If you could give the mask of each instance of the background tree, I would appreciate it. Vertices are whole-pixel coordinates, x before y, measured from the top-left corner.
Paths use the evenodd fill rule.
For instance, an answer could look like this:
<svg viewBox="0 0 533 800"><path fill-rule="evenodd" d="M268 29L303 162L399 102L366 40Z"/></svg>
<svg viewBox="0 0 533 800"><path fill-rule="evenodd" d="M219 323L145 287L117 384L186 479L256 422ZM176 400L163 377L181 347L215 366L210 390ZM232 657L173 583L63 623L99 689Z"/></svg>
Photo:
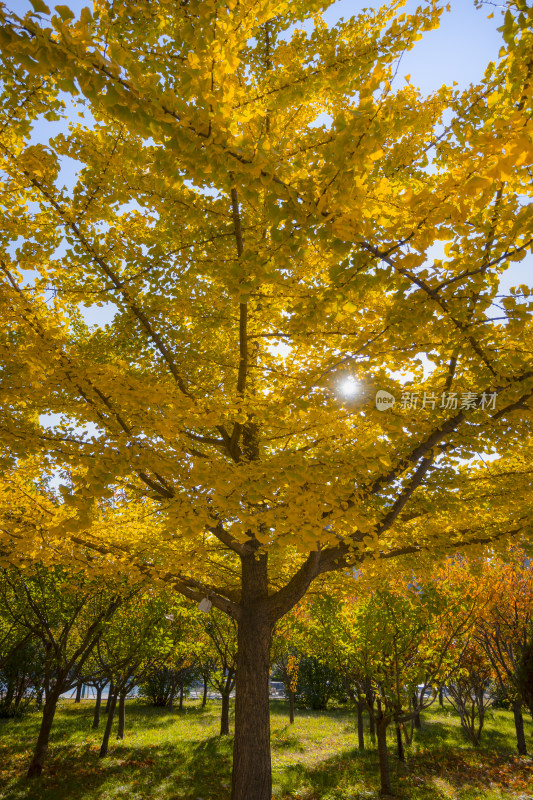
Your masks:
<svg viewBox="0 0 533 800"><path fill-rule="evenodd" d="M515 548L508 553L506 558L494 558L487 560L482 564L481 577L492 597L492 601L486 607L477 624L477 639L484 649L493 669L493 680L502 692L506 694L512 705L516 731L518 753L525 756L527 749L522 714L522 707L524 700L518 675L519 667L529 640L533 633L533 576L530 561L522 550Z"/></svg>
<svg viewBox="0 0 533 800"><path fill-rule="evenodd" d="M168 599L152 591L137 593L132 597L127 605L123 605L113 619L106 625L101 638L96 647L96 653L101 672L107 679L110 685L110 701L100 753L101 759L108 754L109 742L116 706L118 700L118 722L117 739L123 739L125 732L125 712L126 698L136 685L141 683L149 670L162 667L173 651L173 643L165 613L169 609Z"/></svg>
<svg viewBox="0 0 533 800"><path fill-rule="evenodd" d="M460 667L451 681L447 682L448 698L460 717L462 727L469 741L475 746L479 745L484 724L486 711L494 702L491 664L484 649L475 641L471 639L462 655Z"/></svg>
<svg viewBox="0 0 533 800"><path fill-rule="evenodd" d="M119 607L122 599L120 594L107 591L91 576L65 568L48 569L36 564L31 572L24 574L15 568L3 568L0 573L0 594L4 610L18 626L25 628L36 642L40 642L44 655L44 684L45 698L42 721L32 760L28 770L28 777L38 777L42 772L57 704L61 694L76 686L80 672L102 634L103 624L112 617Z"/></svg>
<svg viewBox="0 0 533 800"><path fill-rule="evenodd" d="M236 673L237 659L237 629L235 621L213 608L208 614L198 620L203 630L207 645L202 652L209 658L212 668L209 675L209 684L220 694L222 703L221 708L220 735L229 735L229 717L230 697L235 687L237 677Z"/></svg>

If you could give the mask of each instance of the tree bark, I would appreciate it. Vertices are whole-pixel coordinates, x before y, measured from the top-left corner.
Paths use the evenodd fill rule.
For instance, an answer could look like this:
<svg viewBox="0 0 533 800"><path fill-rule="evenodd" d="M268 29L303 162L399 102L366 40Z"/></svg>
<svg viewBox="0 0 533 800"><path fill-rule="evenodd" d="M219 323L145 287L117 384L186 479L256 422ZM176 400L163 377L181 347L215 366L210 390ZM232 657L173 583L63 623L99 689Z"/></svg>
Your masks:
<svg viewBox="0 0 533 800"><path fill-rule="evenodd" d="M99 726L101 706L101 701L102 697L103 687L97 686L96 689L96 702L94 710L94 714L93 718L92 729L96 730Z"/></svg>
<svg viewBox="0 0 533 800"><path fill-rule="evenodd" d="M513 703L513 711L517 742L517 750L519 755L527 755L527 749L524 728L524 724L522 712L522 703L520 698L516 698Z"/></svg>
<svg viewBox="0 0 533 800"><path fill-rule="evenodd" d="M81 699L82 687L82 683L78 681L76 688L76 693L74 702L76 703L80 703Z"/></svg>
<svg viewBox="0 0 533 800"><path fill-rule="evenodd" d="M115 692L109 696L109 706L104 734L99 754L101 759L107 755L109 747L109 740L115 711L117 696Z"/></svg>
<svg viewBox="0 0 533 800"><path fill-rule="evenodd" d="M421 719L419 711L415 716L414 719L414 727L418 730L420 730L422 726L421 725ZM412 699L413 701L413 708L414 710L417 706L417 695L415 694Z"/></svg>
<svg viewBox="0 0 533 800"><path fill-rule="evenodd" d="M386 734L387 730L387 721L380 708L380 701L378 700L378 715L376 726L377 731L378 749L380 776L380 792L384 795L391 795L392 793L388 755Z"/></svg>
<svg viewBox="0 0 533 800"><path fill-rule="evenodd" d="M405 756L403 744L402 733L400 724L396 722L396 733L398 753L398 758L401 762L405 762Z"/></svg>
<svg viewBox="0 0 533 800"><path fill-rule="evenodd" d="M125 710L126 692L124 691L120 693L119 702L118 726L117 735L117 739L123 739L125 730Z"/></svg>
<svg viewBox="0 0 533 800"><path fill-rule="evenodd" d="M208 676L204 673L203 680L203 693L202 704L202 708L205 708L207 702L208 684Z"/></svg>
<svg viewBox="0 0 533 800"><path fill-rule="evenodd" d="M49 739L60 693L57 689L56 691L49 691L44 705L42 721L34 753L27 774L28 779L41 776L48 747Z"/></svg>
<svg viewBox="0 0 533 800"><path fill-rule="evenodd" d="M113 696L115 692L114 688L113 681L111 680L108 686L108 694L106 702L106 706L105 710L107 714L108 713L110 708L112 697Z"/></svg>
<svg viewBox="0 0 533 800"><path fill-rule="evenodd" d="M183 711L184 690L184 680L183 676L180 680L180 685L179 706L179 711Z"/></svg>
<svg viewBox="0 0 533 800"><path fill-rule="evenodd" d="M292 724L294 723L294 717L295 719L294 710L295 692L290 689L289 690L288 692L289 696L289 723Z"/></svg>
<svg viewBox="0 0 533 800"><path fill-rule="evenodd" d="M374 744L376 740L376 726L375 721L374 704L375 696L370 686L370 682L367 680L365 688L365 698L367 706L369 713L369 732L372 744Z"/></svg>
<svg viewBox="0 0 533 800"><path fill-rule="evenodd" d="M440 707L444 707L444 698L443 689L444 688L440 687L438 693L438 699Z"/></svg>
<svg viewBox="0 0 533 800"><path fill-rule="evenodd" d="M273 625L268 606L267 560L265 555L242 557L242 579L241 612L238 621L238 635L237 674L235 712L235 728L231 800L271 800L272 794L270 739L269 677L270 665L270 651Z"/></svg>
<svg viewBox="0 0 533 800"><path fill-rule="evenodd" d="M173 706L176 688L176 683L178 682L174 680L171 685L171 686L166 706L169 711L173 711Z"/></svg>
<svg viewBox="0 0 533 800"><path fill-rule="evenodd" d="M358 741L358 746L359 750L365 750L364 737L364 729L363 706L363 700L360 698L358 698L357 703L357 719Z"/></svg>

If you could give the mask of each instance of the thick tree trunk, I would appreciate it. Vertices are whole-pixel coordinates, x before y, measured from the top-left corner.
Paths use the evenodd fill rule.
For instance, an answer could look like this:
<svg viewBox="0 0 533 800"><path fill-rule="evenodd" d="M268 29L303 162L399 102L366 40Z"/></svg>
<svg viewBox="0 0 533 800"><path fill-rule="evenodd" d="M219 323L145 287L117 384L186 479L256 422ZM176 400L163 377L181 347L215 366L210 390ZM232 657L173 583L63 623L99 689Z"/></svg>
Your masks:
<svg viewBox="0 0 533 800"><path fill-rule="evenodd" d="M513 704L513 709L514 719L517 741L517 746L518 754L523 755L527 755L527 749L524 728L524 724L522 712L522 704L521 699L517 698Z"/></svg>
<svg viewBox="0 0 533 800"><path fill-rule="evenodd" d="M99 726L101 706L101 701L102 697L103 687L96 686L96 702L94 710L94 714L93 718L92 729L96 730Z"/></svg>
<svg viewBox="0 0 533 800"><path fill-rule="evenodd" d="M78 681L76 688L76 693L74 702L76 703L80 703L81 699L82 687L82 683Z"/></svg>
<svg viewBox="0 0 533 800"><path fill-rule="evenodd" d="M295 714L294 716L294 710L295 692L289 689L289 719L290 725L294 723Z"/></svg>
<svg viewBox="0 0 533 800"><path fill-rule="evenodd" d="M378 702L378 711L376 727L377 731L378 749L380 776L380 792L384 795L391 795L392 793L386 735L387 729L387 721L381 711L379 699Z"/></svg>
<svg viewBox="0 0 533 800"><path fill-rule="evenodd" d="M109 740L111 732L115 710L117 697L115 692L108 698L109 702L109 706L104 734L99 754L101 759L107 755L109 747Z"/></svg>
<svg viewBox="0 0 533 800"><path fill-rule="evenodd" d="M364 739L364 729L363 706L363 700L360 698L358 698L357 703L357 719L358 741L358 746L359 750L365 750Z"/></svg>
<svg viewBox="0 0 533 800"><path fill-rule="evenodd" d="M32 760L27 773L28 778L37 777L41 775L48 747L49 740L60 692L56 691L49 691L44 707L41 725L37 741Z"/></svg>
<svg viewBox="0 0 533 800"><path fill-rule="evenodd" d="M229 735L229 712L230 700L229 691L224 691L222 694L222 703L220 723L220 735Z"/></svg>
<svg viewBox="0 0 533 800"><path fill-rule="evenodd" d="M205 708L207 702L208 684L208 676L204 674L203 679L203 691L202 704L202 708Z"/></svg>
<svg viewBox="0 0 533 800"><path fill-rule="evenodd" d="M253 555L242 559L242 582L241 615L238 621L238 643L235 715L235 728L231 800L272 800L270 740L269 674L272 627L266 602L268 593L266 556L262 555L255 559Z"/></svg>
<svg viewBox="0 0 533 800"><path fill-rule="evenodd" d="M125 711L126 691L120 693L119 701L118 718L118 722L117 739L123 739L125 730Z"/></svg>

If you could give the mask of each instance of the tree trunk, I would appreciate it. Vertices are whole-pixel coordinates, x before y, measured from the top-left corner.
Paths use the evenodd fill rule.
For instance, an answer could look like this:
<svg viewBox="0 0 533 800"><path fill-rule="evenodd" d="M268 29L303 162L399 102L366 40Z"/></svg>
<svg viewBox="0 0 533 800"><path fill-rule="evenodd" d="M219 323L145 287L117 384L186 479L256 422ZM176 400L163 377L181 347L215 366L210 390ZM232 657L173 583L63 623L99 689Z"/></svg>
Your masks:
<svg viewBox="0 0 533 800"><path fill-rule="evenodd" d="M2 703L4 709L6 714L9 715L10 711L10 707L13 701L14 696L15 692L15 681L10 681L7 687L6 694Z"/></svg>
<svg viewBox="0 0 533 800"><path fill-rule="evenodd" d="M290 689L289 690L288 692L289 696L289 720L290 724L294 724L294 710L295 692Z"/></svg>
<svg viewBox="0 0 533 800"><path fill-rule="evenodd" d="M414 727L418 730L420 730L422 726L421 725L421 719L419 711L415 716L414 719ZM415 694L412 699L413 703L413 710L416 709L417 705L417 695Z"/></svg>
<svg viewBox="0 0 533 800"><path fill-rule="evenodd" d="M117 697L115 692L108 697L109 703L109 707L107 715L106 725L103 739L99 754L99 758L103 758L108 754L109 742L115 710Z"/></svg>
<svg viewBox="0 0 533 800"><path fill-rule="evenodd" d="M184 690L184 680L183 676L180 680L180 685L179 706L179 711L183 711Z"/></svg>
<svg viewBox="0 0 533 800"><path fill-rule="evenodd" d="M97 686L96 689L96 701L93 718L92 729L98 729L100 720L101 702L102 697L103 687Z"/></svg>
<svg viewBox="0 0 533 800"><path fill-rule="evenodd" d="M392 793L388 755L386 734L387 730L387 721L384 715L382 714L380 701L378 699L378 711L376 728L377 728L378 751L380 775L380 792L384 795L391 795Z"/></svg>
<svg viewBox="0 0 533 800"><path fill-rule="evenodd" d="M359 750L365 750L364 739L364 729L363 706L363 700L360 698L358 698L357 703L357 719L358 741L358 746Z"/></svg>
<svg viewBox="0 0 533 800"><path fill-rule="evenodd" d="M273 625L270 619L266 602L268 594L266 555L261 555L256 559L252 556L242 558L242 580L241 613L238 623L237 677L235 711L235 728L231 800L272 800L269 688L270 652Z"/></svg>
<svg viewBox="0 0 533 800"><path fill-rule="evenodd" d="M443 707L444 705L444 698L443 689L444 688L440 687L438 693L438 698L440 707Z"/></svg>
<svg viewBox="0 0 533 800"><path fill-rule="evenodd" d="M524 724L521 706L522 706L521 698L517 698L513 703L513 709L514 719L517 741L517 746L518 754L523 755L527 755L527 749L524 728Z"/></svg>
<svg viewBox="0 0 533 800"><path fill-rule="evenodd" d="M176 685L177 681L173 681L171 685L171 686L166 706L169 711L172 711L173 709L174 698L176 689Z"/></svg>
<svg viewBox="0 0 533 800"><path fill-rule="evenodd" d="M202 708L205 708L207 702L208 684L208 675L204 673L203 680L203 689Z"/></svg>
<svg viewBox="0 0 533 800"><path fill-rule="evenodd" d="M367 685L365 690L365 694L366 702L368 708L369 714L369 732L372 744L374 744L376 739L376 729L374 708L374 704L375 696L369 685Z"/></svg>
<svg viewBox="0 0 533 800"><path fill-rule="evenodd" d="M229 735L229 712L230 700L229 691L225 690L222 694L222 704L220 724L220 735Z"/></svg>
<svg viewBox="0 0 533 800"><path fill-rule="evenodd" d="M81 699L82 687L82 683L78 681L76 688L76 693L74 702L76 703L80 703Z"/></svg>
<svg viewBox="0 0 533 800"><path fill-rule="evenodd" d="M401 762L405 762L405 756L403 744L402 733L400 724L396 722L396 733L398 753L398 758Z"/></svg>
<svg viewBox="0 0 533 800"><path fill-rule="evenodd" d="M125 730L125 711L126 691L120 692L119 703L119 709L117 739L123 739Z"/></svg>
<svg viewBox="0 0 533 800"><path fill-rule="evenodd" d="M105 710L108 714L111 704L112 697L115 693L113 681L111 680L108 686L108 693Z"/></svg>
<svg viewBox="0 0 533 800"><path fill-rule="evenodd" d="M60 693L59 689L49 692L44 705L42 721L34 753L27 774L27 778L39 777L42 773L43 768L56 709Z"/></svg>

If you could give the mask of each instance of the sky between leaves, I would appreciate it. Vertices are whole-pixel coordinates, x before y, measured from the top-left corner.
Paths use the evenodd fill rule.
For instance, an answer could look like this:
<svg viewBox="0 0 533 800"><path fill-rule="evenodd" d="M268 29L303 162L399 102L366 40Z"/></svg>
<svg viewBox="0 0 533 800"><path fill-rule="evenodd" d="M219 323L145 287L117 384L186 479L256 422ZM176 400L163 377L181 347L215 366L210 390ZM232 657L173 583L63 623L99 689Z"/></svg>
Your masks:
<svg viewBox="0 0 533 800"><path fill-rule="evenodd" d="M486 66L491 60L496 60L502 43L501 35L498 31L505 4L496 0L476 10L473 0L450 0L448 10L444 11L439 29L426 33L410 52L404 53L395 80L401 86L407 77L426 94L434 91L442 85L456 82L461 88L481 80ZM378 5L365 0L335 0L323 14L326 23L333 26L342 16L346 19L361 12L366 7ZM529 284L533 279L533 255L529 254L523 261L512 264L501 279L500 286L502 292L508 292L510 287L523 283ZM68 120L54 123L44 121L36 127L32 136L32 143L46 143L50 137L67 128ZM110 304L102 308L94 306L87 308L84 314L87 324L104 325L112 320L115 308ZM5 0L5 6L21 15L33 10L29 0ZM74 182L76 161L63 167L62 176L67 186ZM92 3L85 0L70 0L67 4L78 15L83 7L88 6L92 9ZM424 4L424 0L407 0L402 11L412 12L419 6ZM429 257L440 257L440 253L429 251ZM311 20L303 26L310 29L313 24Z"/></svg>

